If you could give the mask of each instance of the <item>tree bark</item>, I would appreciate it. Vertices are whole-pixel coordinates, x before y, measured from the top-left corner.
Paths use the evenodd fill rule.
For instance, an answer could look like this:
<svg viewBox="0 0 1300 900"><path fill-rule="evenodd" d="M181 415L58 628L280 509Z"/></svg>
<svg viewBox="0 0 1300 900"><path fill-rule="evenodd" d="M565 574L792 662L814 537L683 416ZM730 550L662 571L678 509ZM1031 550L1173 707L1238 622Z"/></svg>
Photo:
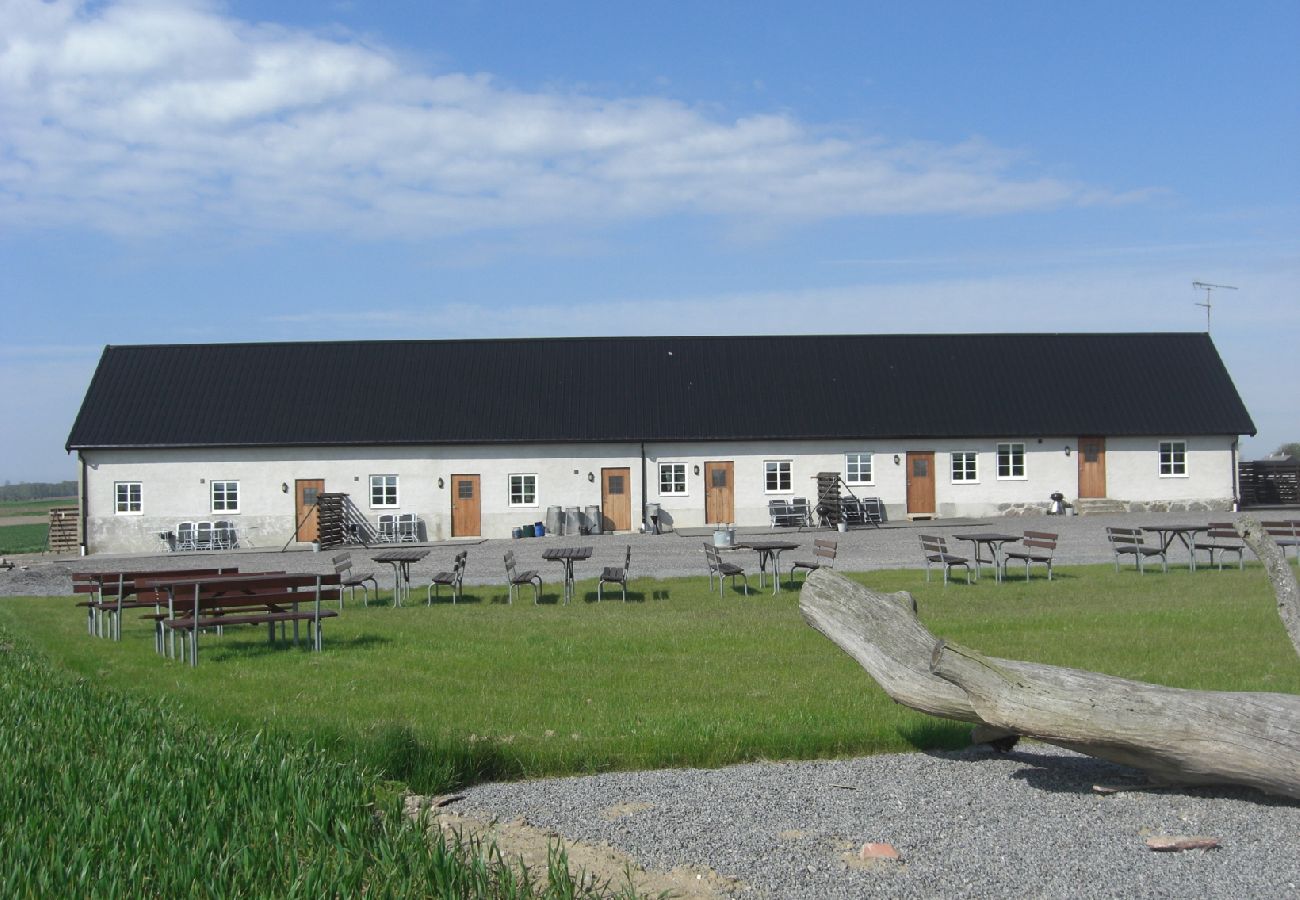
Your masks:
<svg viewBox="0 0 1300 900"><path fill-rule="evenodd" d="M1237 530L1247 545L1263 563L1276 597L1279 615L1296 651L1300 656L1300 592L1295 575L1282 550L1267 532L1258 519L1252 516L1243 516L1236 523Z"/></svg>
<svg viewBox="0 0 1300 900"><path fill-rule="evenodd" d="M856 659L895 701L923 712L983 726L982 739L1018 734L1143 770L1155 783L1191 785L1235 784L1300 799L1300 696L1268 693L1223 693L1181 690L1061 667L987 657L937 638L916 619L914 600L907 594L880 595L826 568L811 574L802 592L801 609L807 621Z"/></svg>

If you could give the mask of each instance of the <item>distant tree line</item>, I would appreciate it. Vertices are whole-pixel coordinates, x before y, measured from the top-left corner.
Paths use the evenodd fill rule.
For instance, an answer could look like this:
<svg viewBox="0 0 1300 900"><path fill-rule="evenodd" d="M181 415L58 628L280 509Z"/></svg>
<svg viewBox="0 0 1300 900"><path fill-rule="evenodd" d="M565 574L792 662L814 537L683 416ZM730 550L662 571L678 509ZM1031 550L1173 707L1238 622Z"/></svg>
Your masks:
<svg viewBox="0 0 1300 900"><path fill-rule="evenodd" d="M77 481L70 480L53 483L36 482L13 484L7 482L0 486L0 501L24 501L77 496Z"/></svg>

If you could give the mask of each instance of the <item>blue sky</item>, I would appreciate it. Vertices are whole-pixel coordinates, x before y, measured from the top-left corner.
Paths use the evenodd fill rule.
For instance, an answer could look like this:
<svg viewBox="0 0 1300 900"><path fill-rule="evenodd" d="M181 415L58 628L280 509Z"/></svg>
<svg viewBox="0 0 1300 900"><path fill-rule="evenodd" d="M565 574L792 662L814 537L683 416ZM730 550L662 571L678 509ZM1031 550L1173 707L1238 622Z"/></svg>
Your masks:
<svg viewBox="0 0 1300 900"><path fill-rule="evenodd" d="M0 416L0 481L73 478L74 464L61 448L104 344L617 334L1205 330L1194 279L1239 287L1214 293L1212 334L1261 432L1242 446L1248 458L1300 437L1300 301L1300 3L765 3L213 2L0 0ZM1141 385L1155 404L1168 385Z"/></svg>

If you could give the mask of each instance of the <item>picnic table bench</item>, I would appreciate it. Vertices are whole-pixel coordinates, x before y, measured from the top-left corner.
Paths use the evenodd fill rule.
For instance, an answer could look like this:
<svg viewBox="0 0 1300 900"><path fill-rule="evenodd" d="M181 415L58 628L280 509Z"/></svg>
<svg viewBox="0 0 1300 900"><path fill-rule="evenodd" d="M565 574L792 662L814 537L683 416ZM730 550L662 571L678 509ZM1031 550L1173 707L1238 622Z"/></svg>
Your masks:
<svg viewBox="0 0 1300 900"><path fill-rule="evenodd" d="M159 598L151 586L141 590L140 584L160 578L191 577L238 573L238 567L219 568L193 568L189 569L88 572L78 572L71 575L74 595L90 594L90 598L79 601L76 605L87 610L88 633L92 636L110 636L120 641L120 619L123 610L150 607L160 607L165 601L165 597Z"/></svg>
<svg viewBox="0 0 1300 900"><path fill-rule="evenodd" d="M267 624L268 643L275 642L275 625L280 624L282 638L286 636L287 626L292 623L294 644L299 642L299 623L307 623L314 651L322 650L322 620L339 615L338 609L323 609L322 602L340 600L341 587L339 575L257 573L161 579L153 585L167 593L167 612L151 616L157 623L157 649L172 657L176 656L175 640L179 636L181 656L188 654L190 666L197 666L200 631L211 628L219 632L226 626Z"/></svg>

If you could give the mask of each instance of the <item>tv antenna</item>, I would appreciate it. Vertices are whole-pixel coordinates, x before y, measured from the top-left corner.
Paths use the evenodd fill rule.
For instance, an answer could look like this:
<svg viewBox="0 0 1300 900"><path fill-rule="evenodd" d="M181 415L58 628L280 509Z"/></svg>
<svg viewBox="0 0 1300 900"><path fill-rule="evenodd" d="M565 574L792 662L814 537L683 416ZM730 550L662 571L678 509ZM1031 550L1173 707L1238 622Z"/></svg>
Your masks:
<svg viewBox="0 0 1300 900"><path fill-rule="evenodd" d="M1237 286L1207 283L1199 281L1195 281L1191 284L1195 290L1205 290L1206 296L1204 302L1197 302L1193 304L1204 308L1206 313L1207 335L1210 331L1212 302L1211 301L1211 292L1217 289L1222 290L1238 290Z"/></svg>

